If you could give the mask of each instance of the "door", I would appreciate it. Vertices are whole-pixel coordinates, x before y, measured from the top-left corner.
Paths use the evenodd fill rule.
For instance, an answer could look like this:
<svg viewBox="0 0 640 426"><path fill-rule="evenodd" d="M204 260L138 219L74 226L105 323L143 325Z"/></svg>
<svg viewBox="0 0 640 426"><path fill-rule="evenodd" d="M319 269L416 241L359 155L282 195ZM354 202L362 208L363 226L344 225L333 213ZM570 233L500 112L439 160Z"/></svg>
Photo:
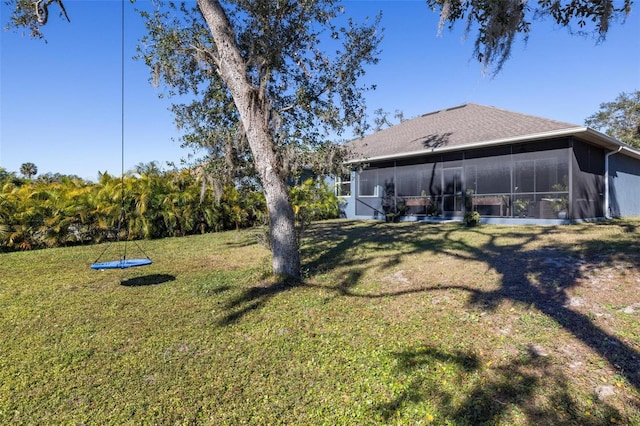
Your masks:
<svg viewBox="0 0 640 426"><path fill-rule="evenodd" d="M450 214L454 213L461 214L463 205L462 178L462 167L456 167L454 168L447 168L443 169L443 211Z"/></svg>

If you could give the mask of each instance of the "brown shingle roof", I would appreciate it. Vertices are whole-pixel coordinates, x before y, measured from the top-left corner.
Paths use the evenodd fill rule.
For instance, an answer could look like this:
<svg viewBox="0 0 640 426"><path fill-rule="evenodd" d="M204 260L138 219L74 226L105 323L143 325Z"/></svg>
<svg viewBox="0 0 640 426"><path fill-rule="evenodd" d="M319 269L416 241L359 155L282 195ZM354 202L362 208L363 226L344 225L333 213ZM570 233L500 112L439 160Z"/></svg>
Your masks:
<svg viewBox="0 0 640 426"><path fill-rule="evenodd" d="M535 135L569 129L585 129L577 125L509 111L498 108L470 103L426 114L348 143L353 153L352 158L360 160L430 152L435 150L463 148L468 146L514 139L522 139L529 135Z"/></svg>

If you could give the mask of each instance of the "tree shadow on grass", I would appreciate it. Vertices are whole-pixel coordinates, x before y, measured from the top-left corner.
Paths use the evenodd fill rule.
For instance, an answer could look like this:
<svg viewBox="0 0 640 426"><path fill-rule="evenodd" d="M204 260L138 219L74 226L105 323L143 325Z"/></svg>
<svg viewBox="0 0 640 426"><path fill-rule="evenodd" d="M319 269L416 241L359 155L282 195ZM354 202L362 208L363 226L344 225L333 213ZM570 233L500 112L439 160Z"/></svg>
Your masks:
<svg viewBox="0 0 640 426"><path fill-rule="evenodd" d="M397 374L409 380L401 391L390 400L374 407L374 415L385 422L402 419L406 413L411 413L412 406L422 405L430 407L436 424L478 425L483 424L507 424L525 417L528 424L560 425L565 424L594 426L621 420L620 413L607 403L600 407L598 413L590 413L583 404L572 397L567 385L568 379L558 367L551 364L546 358L537 356L534 351L529 351L511 360L495 366L483 366L476 355L462 352L446 352L431 346L424 346L410 349L394 354L398 361Z"/></svg>
<svg viewBox="0 0 640 426"><path fill-rule="evenodd" d="M469 293L468 305L493 310L505 302L509 301L536 308L584 343L603 358L636 389L640 391L640 354L636 348L598 326L589 316L572 309L567 291L579 284L578 280L586 277L584 265L588 263L603 265L620 259L636 265L640 264L640 238L635 237L636 228L624 223L617 223L597 226L619 226L629 237L604 243L594 240L586 240L576 245L568 245L561 242L563 232L579 232L579 228L554 227L538 228L536 233L527 228L509 233L502 232L500 228L488 226L466 229L455 226L441 227L432 225L404 224L397 226L375 222L367 223L346 222L336 229L335 224L321 225L316 228L319 235L311 235L309 240L320 243L305 248L304 258L310 259L309 265L312 270L320 271L339 267L349 269L356 278L373 265L357 256L348 256L350 251L366 245L367 250L380 253L376 267L383 271L401 263L404 257L421 254L450 255L464 261L484 263L502 277L498 289L484 291L470 283L456 283L445 286L430 286L365 294L353 291L356 282L339 282L334 287L339 296L379 298L427 291L462 290ZM393 250L393 245L400 242L402 250ZM474 233L476 237L476 242L469 240Z"/></svg>
<svg viewBox="0 0 640 426"><path fill-rule="evenodd" d="M245 315L262 307L275 296L283 292L308 285L301 281L297 282L278 277L274 282L264 281L242 291L241 294L225 303L226 314L218 321L218 325L225 326L236 323ZM331 241L336 244L328 251L324 250L324 246L318 245L320 251L315 252L313 246L305 254L306 256L326 258L334 255L338 256L348 250L354 242L350 227L346 227L341 231L333 226L321 227L314 227L313 238L325 241ZM362 272L354 263L354 268L343 276L334 288L338 291L336 297L350 294L350 288L359 281ZM319 263L307 266L317 273ZM342 235L337 236L336 231Z"/></svg>
<svg viewBox="0 0 640 426"><path fill-rule="evenodd" d="M623 259L637 265L640 261L640 240L628 226L621 228L631 237L618 241L608 240L605 245L592 239L581 242L561 243L563 232L580 232L580 228L551 227L532 232L527 228L506 233L496 227L484 226L470 230L459 227L412 224L393 225L376 222L345 222L318 224L309 231L302 255L310 275L339 270L345 270L329 288L335 290L335 297L386 298L421 292L460 290L469 293L468 306L495 311L503 302L512 302L537 309L592 349L636 390L640 390L639 359L638 349L603 329L588 316L572 308L567 291L589 277L583 266L587 264L603 265ZM495 366L489 381L483 384L472 383L465 401L450 404L452 395L427 382L429 378L421 377L413 378L405 393L389 403L378 407L379 414L389 419L406 404L425 399L436 400L446 417L462 424L490 423L507 414L507 407L517 407L532 423L596 425L608 416L619 416L614 408L604 403L599 405L605 414L597 421L578 411L568 389L568 379L557 369L531 354ZM366 270L374 268L382 272L402 263L405 257L424 254L452 256L463 262L481 262L501 277L497 288L484 290L469 282L454 283L445 286L428 283L420 287L363 292L358 287ZM220 325L233 324L250 312L262 307L276 295L310 283L277 282L269 285L248 288L226 304L228 313L220 321ZM481 371L473 355L441 353L429 348L421 353L397 355L407 370L420 363L420 356L431 361L445 357L462 370ZM550 406L543 408L536 407L534 389L545 387L550 400L563 409L559 411Z"/></svg>
<svg viewBox="0 0 640 426"><path fill-rule="evenodd" d="M471 247L466 248L473 258L486 263L503 275L501 287L493 291L479 291L468 286L459 286L472 294L468 302L472 305L486 306L493 310L501 303L508 300L535 307L607 360L611 367L623 375L636 390L640 390L640 355L637 350L616 336L603 330L589 317L571 308L567 290L577 285L578 279L585 277L585 270L581 267L588 262L580 256L584 254L591 261L600 264L614 260L621 253L640 253L640 245L636 242L609 243L607 252L597 252L591 247L598 242L589 241L583 244L578 250L560 245L553 247L542 247L530 250L525 250L526 243L499 248L495 243L496 238L492 238L486 245L477 248Z"/></svg>
<svg viewBox="0 0 640 426"><path fill-rule="evenodd" d="M218 326L227 326L235 323L249 313L262 307L273 297L283 292L291 290L300 284L286 279L279 279L272 283L263 282L255 286L250 287L242 291L240 295L229 300L225 305L226 313L218 322Z"/></svg>

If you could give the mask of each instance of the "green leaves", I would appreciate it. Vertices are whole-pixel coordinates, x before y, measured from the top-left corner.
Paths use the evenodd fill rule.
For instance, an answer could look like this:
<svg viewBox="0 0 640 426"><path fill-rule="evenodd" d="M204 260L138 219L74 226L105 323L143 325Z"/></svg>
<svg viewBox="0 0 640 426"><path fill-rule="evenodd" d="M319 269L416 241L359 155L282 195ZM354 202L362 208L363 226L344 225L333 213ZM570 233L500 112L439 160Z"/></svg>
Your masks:
<svg viewBox="0 0 640 426"><path fill-rule="evenodd" d="M529 5L535 3L519 0L426 0L432 10L440 10L440 32L446 23L450 30L458 20L466 20L466 34L477 31L474 47L474 54L485 70L491 67L493 76L499 73L511 53L512 45L518 35L522 35L526 42L530 29L533 20L549 17L559 25L568 28L570 32L575 32L583 35L591 33L596 34L599 41L603 41L609 28L609 23L630 13L632 0L569 0L538 0L537 6ZM573 27L576 23L579 28L576 32ZM589 29L589 23L594 24L593 28Z"/></svg>
<svg viewBox="0 0 640 426"><path fill-rule="evenodd" d="M23 163L20 168L20 173L28 179L30 179L37 174L38 170L37 166L34 163L30 162L26 162L28 163Z"/></svg>
<svg viewBox="0 0 640 426"><path fill-rule="evenodd" d="M62 0L5 0L5 4L12 10L9 20L4 29L28 29L32 38L44 39L41 29L48 21L49 15L49 6L54 2L59 9L60 15L70 22L70 20Z"/></svg>
<svg viewBox="0 0 640 426"><path fill-rule="evenodd" d="M77 179L63 178L57 182L38 180L17 185L0 181L0 251L63 246L71 244L96 243L115 236L124 204L124 219L121 238L156 238L241 228L264 223L265 213L264 196L253 186L229 186L224 188L219 197L204 176L188 169L163 171L154 163L138 165L135 173L130 173L122 179L106 174L100 175L98 184L93 184Z"/></svg>
<svg viewBox="0 0 640 426"><path fill-rule="evenodd" d="M275 151L284 152L314 150L332 144L326 136L340 134L347 128L364 129L365 110L364 93L372 88L358 85L358 79L363 76L367 65L376 63L381 34L378 17L370 22L358 23L343 16L346 9L333 0L277 1L238 1L224 2L225 11L231 22L246 71L246 77L255 91L255 102L266 111L266 124L272 137ZM204 148L210 160L224 159L236 177L254 176L253 158L245 139L246 123L242 123L228 88L218 73L217 47L198 9L160 2L154 11L140 10L148 31L139 48L139 56L152 70L154 82L165 84L168 94L181 96L172 108L178 126L185 131L184 144L195 149ZM291 175L293 163L284 160L279 166L283 176Z"/></svg>
<svg viewBox="0 0 640 426"><path fill-rule="evenodd" d="M626 93L622 93L613 101L600 104L600 110L587 118L584 123L590 127L606 132L609 135L633 147L640 149L640 89L634 92Z"/></svg>

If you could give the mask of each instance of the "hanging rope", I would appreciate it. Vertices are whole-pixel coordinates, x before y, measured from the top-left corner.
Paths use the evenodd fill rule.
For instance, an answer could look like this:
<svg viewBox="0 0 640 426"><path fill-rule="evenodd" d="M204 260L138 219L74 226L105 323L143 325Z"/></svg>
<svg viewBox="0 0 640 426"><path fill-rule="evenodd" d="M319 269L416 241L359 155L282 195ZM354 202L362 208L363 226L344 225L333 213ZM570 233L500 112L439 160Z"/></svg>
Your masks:
<svg viewBox="0 0 640 426"><path fill-rule="evenodd" d="M125 219L125 146L125 0L121 0L121 5L121 121L121 193L121 210L119 219L117 236L119 238L122 225ZM125 238L123 259L126 259L127 240L129 236L128 229L128 224L125 224L126 233Z"/></svg>
<svg viewBox="0 0 640 426"><path fill-rule="evenodd" d="M121 97L121 163L121 206L116 233L116 243L120 243L120 236L124 225L124 232L123 255L119 260L107 262L98 263L98 261L105 253L110 245L107 245L100 255L91 266L92 269L122 269L131 267L149 265L152 261L135 240L134 243L138 249L145 257L144 259L127 259L127 245L129 238L129 226L128 226L125 206L125 0L121 0L121 5Z"/></svg>
<svg viewBox="0 0 640 426"><path fill-rule="evenodd" d="M125 75L125 9L124 5L126 0L122 0L121 3L121 177L123 185L124 183L124 166L125 162L124 158L125 152ZM122 205L124 209L124 186L122 186Z"/></svg>

